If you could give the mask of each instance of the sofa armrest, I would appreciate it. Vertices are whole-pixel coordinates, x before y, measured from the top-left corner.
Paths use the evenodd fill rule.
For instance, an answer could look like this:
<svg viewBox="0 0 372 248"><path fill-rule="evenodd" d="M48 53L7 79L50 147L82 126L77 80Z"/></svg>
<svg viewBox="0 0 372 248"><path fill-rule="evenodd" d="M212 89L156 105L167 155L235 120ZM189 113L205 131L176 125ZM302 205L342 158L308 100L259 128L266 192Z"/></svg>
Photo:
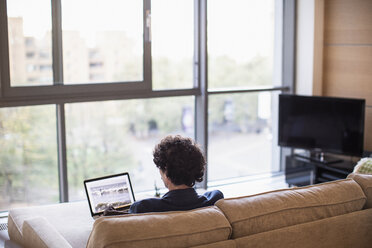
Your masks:
<svg viewBox="0 0 372 248"><path fill-rule="evenodd" d="M45 218L41 217L38 217L26 220L25 220L22 227L23 239L23 243L25 247L37 247L44 248L62 247L71 248L71 246L64 238Z"/></svg>

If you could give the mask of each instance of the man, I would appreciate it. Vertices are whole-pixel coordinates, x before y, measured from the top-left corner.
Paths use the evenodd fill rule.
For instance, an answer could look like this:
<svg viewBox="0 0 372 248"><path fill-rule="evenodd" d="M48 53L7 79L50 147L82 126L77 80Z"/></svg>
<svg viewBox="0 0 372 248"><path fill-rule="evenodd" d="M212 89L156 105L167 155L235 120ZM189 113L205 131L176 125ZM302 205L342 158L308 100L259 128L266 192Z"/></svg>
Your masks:
<svg viewBox="0 0 372 248"><path fill-rule="evenodd" d="M218 190L207 192L199 196L193 187L196 182L202 182L206 163L204 155L198 145L191 139L178 136L168 136L162 139L160 143L156 145L153 154L153 160L159 171L165 186L169 191L161 198L150 198L135 202L130 208L129 213L161 212L168 211L176 211L187 210L214 205L216 201L224 197L222 192ZM105 215L119 214L119 211L106 211Z"/></svg>

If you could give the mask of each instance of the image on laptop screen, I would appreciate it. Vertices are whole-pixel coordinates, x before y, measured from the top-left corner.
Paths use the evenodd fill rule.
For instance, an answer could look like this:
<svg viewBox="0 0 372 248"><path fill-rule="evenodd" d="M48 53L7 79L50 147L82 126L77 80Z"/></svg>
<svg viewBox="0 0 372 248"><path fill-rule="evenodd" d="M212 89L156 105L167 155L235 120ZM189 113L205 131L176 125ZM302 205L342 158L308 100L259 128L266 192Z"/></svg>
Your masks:
<svg viewBox="0 0 372 248"><path fill-rule="evenodd" d="M116 209L122 209L130 206L135 200L130 180L128 173L123 173L121 174L111 175L109 176L91 179L85 180L84 184L88 200L92 216L101 214L108 206L112 205Z"/></svg>

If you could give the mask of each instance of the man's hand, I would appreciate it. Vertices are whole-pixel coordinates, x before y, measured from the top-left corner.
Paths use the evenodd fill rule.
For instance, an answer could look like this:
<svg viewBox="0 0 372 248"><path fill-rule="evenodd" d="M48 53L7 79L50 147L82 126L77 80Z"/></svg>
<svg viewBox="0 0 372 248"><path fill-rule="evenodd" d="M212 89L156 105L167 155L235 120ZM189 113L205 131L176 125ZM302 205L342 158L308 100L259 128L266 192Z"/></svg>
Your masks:
<svg viewBox="0 0 372 248"><path fill-rule="evenodd" d="M104 213L103 214L104 216L108 216L121 215L128 214L128 212L126 211L121 211L117 210L111 205L109 205L109 207L105 209Z"/></svg>

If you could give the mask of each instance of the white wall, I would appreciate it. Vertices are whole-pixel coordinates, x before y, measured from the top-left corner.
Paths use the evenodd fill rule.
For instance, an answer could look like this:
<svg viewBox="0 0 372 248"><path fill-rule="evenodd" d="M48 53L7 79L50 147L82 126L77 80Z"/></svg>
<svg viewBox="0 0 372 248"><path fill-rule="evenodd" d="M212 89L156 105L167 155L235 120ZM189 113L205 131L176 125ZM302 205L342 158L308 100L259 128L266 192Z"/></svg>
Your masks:
<svg viewBox="0 0 372 248"><path fill-rule="evenodd" d="M296 48L296 75L295 79L296 89L295 93L302 95L312 95L313 89L313 65L314 43L314 0L301 0L297 2L297 7Z"/></svg>

